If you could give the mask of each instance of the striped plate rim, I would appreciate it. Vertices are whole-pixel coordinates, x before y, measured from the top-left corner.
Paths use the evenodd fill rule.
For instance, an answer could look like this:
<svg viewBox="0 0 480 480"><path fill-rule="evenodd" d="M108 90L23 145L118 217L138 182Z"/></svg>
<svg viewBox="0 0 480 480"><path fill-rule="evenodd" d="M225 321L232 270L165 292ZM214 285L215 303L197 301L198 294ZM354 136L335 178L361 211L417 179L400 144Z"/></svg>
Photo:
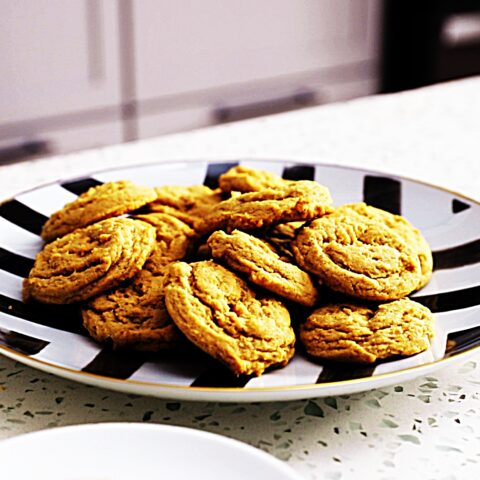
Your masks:
<svg viewBox="0 0 480 480"><path fill-rule="evenodd" d="M477 352L480 347L477 332L463 341L467 346L451 354L430 362L390 371L378 373L372 376L362 370L352 377L341 378L324 367L318 380L323 383L314 383L290 385L260 386L245 388L245 384L234 382L230 378L219 386L209 386L208 382L193 382L187 386L147 381L129 378L128 371L125 378L113 377L90 370L79 370L32 357L48 345L47 341L16 332L15 349L5 341L0 330L0 352L20 362L62 377L88 384L126 392L190 400L241 401L258 401L285 400L351 393L390 384L419 376L461 360ZM33 215L34 221L28 224L30 211L38 213L17 200L26 194L37 191L49 186L60 186L76 196L90 186L100 183L95 177L131 169L172 167L176 171L183 166L205 166L204 184L214 187L219 174L236 164L274 166L281 169L285 178L300 179L314 179L317 169L329 168L345 172L353 172L364 177L363 199L374 205L400 214L399 184L408 182L452 196L452 213L462 212L471 205L480 206L478 202L461 194L421 181L388 173L331 163L257 159L216 161L192 160L125 166L100 170L85 176L53 182L25 191L0 204L0 217L11 219L12 212L5 212L4 205L17 207L20 203L22 218L21 227L33 233L38 233L41 226L42 216ZM456 268L450 264L455 256L448 248L436 252L436 261L440 263L442 269ZM478 252L478 239L459 246L465 250L464 257ZM479 286L475 285L466 303L461 304L462 308L478 305L471 298L478 298ZM21 254L15 261L23 275L28 270L28 264L23 263ZM425 303L431 307L436 305L436 295L425 295ZM376 189L387 182L387 195L377 195ZM480 325L480 320L469 329L463 328L460 333L475 329ZM214 375L225 373L214 369ZM469 289L462 288L460 294ZM415 299L422 300L421 295Z"/></svg>

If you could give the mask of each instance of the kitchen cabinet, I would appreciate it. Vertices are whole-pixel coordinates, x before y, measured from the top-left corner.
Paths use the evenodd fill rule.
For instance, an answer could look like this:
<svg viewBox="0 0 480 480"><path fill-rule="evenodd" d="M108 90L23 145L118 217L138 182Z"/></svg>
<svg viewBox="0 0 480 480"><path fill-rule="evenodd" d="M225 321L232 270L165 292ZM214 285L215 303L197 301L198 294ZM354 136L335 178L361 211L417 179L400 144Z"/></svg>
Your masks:
<svg viewBox="0 0 480 480"><path fill-rule="evenodd" d="M295 108L295 94L310 93L311 102L320 103L373 93L376 88L378 48L378 31L380 7L378 0L276 0L229 2L218 0L161 2L151 0L133 3L136 101L139 117L139 134L144 137L159 133L171 125L177 129L183 124L188 127L219 119L215 115L218 109L228 110L234 118L238 109L247 106L253 115L275 111L279 102L292 98L290 108Z"/></svg>
<svg viewBox="0 0 480 480"><path fill-rule="evenodd" d="M239 2L220 0L175 0L68 0L0 0L0 92L0 163L2 149L15 145L46 144L51 152L58 153L152 136L366 95L377 91L380 12L380 0L246 0Z"/></svg>
<svg viewBox="0 0 480 480"><path fill-rule="evenodd" d="M14 0L0 0L0 139L2 143L39 141L57 144L57 150L65 151L65 147L92 146L117 142L121 137L119 62L117 4L116 0ZM95 125L101 126L96 137ZM89 130L91 134L85 136L85 130Z"/></svg>

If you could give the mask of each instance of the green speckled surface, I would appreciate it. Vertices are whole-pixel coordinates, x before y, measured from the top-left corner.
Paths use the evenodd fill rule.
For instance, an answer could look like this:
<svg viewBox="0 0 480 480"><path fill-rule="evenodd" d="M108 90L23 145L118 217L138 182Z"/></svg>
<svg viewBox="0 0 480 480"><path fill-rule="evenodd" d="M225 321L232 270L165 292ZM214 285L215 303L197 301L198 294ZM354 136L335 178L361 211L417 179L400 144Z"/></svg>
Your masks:
<svg viewBox="0 0 480 480"><path fill-rule="evenodd" d="M382 479L413 478L444 480L478 478L480 471L480 356L479 352L463 362L409 382L358 394L282 403L229 404L168 401L113 392L79 384L42 373L0 356L0 438L7 438L27 432L64 425L100 422L132 421L177 425L201 429L235 438L260 448L287 462L307 479L349 479L368 478ZM478 198L480 171L479 152L480 77L421 90L310 109L136 143L45 160L0 167L0 189L2 198L49 180L83 174L92 170L131 163L190 158L229 158L252 157L325 161L386 171L415 178Z"/></svg>
<svg viewBox="0 0 480 480"><path fill-rule="evenodd" d="M287 462L295 469L311 479L353 478L353 474L376 472L378 478L397 478L399 471L414 478L421 471L431 479L468 478L480 470L480 357L456 367L441 370L433 376L425 377L400 385L358 394L302 401L243 404L169 401L114 392L78 384L36 371L5 358L0 358L0 437L5 438L22 433L51 427L84 423L121 421L157 423L195 428L232 437L262 449Z"/></svg>

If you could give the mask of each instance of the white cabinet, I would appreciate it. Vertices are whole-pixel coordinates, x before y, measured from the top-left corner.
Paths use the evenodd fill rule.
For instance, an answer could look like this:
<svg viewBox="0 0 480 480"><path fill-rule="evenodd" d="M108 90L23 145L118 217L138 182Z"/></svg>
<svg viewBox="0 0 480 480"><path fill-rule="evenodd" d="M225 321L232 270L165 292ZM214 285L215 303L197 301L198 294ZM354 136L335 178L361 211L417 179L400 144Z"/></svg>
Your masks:
<svg viewBox="0 0 480 480"><path fill-rule="evenodd" d="M145 0L134 3L136 76L137 93L140 100L231 85L240 85L283 75L290 75L365 61L374 57L373 45L366 31L369 4L368 0L262 0L246 0L239 2L220 0L178 0L174 2L160 2L156 0Z"/></svg>
<svg viewBox="0 0 480 480"><path fill-rule="evenodd" d="M305 104L326 103L376 92L381 0L174 0L0 0L0 163L2 150L11 145L45 141L57 153L114 143L299 107Z"/></svg>
<svg viewBox="0 0 480 480"><path fill-rule="evenodd" d="M113 143L120 138L121 128L119 111L120 97L117 2L113 0L14 0L0 0L0 140L22 138L26 141L32 138L50 140L63 130L93 129L96 124L102 125L98 138L93 137L87 142L87 146L102 143Z"/></svg>
<svg viewBox="0 0 480 480"><path fill-rule="evenodd" d="M377 76L379 0L246 0L239 2L220 0L177 0L173 2L145 0L133 3L136 100L138 104L140 135L147 136L162 132L171 122L178 128L182 111L193 111L198 126L212 120L211 111L218 107L236 109L245 104L260 104L260 108L269 108L261 103L270 100L275 110L275 101L306 91L312 92L320 103L332 98L341 99L341 89L334 89L335 84L358 82L356 89L360 94L372 93L376 89L373 81ZM186 128L196 122L184 114Z"/></svg>

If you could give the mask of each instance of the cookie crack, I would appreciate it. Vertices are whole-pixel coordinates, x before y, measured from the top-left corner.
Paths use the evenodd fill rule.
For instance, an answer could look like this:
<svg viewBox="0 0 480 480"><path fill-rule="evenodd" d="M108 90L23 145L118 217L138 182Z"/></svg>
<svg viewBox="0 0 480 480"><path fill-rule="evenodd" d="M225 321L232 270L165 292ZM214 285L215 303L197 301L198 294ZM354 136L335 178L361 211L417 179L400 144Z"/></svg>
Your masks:
<svg viewBox="0 0 480 480"><path fill-rule="evenodd" d="M76 268L73 270L66 268L63 269L54 275L55 278L69 279L68 278L75 274L81 274L86 272L90 270L103 264L105 262L99 261L80 268ZM52 278L52 275L44 275L36 274L37 278L48 279Z"/></svg>
<svg viewBox="0 0 480 480"><path fill-rule="evenodd" d="M192 290L192 295L206 308L210 311L210 317L215 326L223 332L227 336L237 340L243 339L244 340L250 340L250 343L253 343L252 340L256 340L260 342L266 340L264 337L257 336L241 328L230 330L226 329L221 323L222 318L227 318L229 314L233 315L236 319L241 317L235 310L236 305L240 303L244 303L240 297L236 302L225 301L228 306L228 312L221 312L220 316L217 310L198 295L195 294L195 290L200 290L194 272L190 271L189 280Z"/></svg>

